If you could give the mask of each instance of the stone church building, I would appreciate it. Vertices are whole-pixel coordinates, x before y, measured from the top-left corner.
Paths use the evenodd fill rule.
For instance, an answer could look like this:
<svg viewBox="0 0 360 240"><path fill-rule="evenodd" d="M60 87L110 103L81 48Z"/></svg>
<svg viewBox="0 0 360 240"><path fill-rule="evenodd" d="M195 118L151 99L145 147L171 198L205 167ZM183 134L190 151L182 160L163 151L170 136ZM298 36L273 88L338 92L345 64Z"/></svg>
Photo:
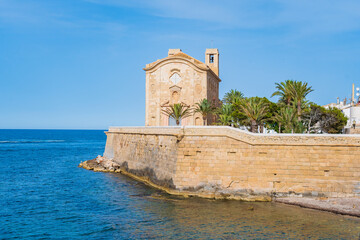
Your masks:
<svg viewBox="0 0 360 240"><path fill-rule="evenodd" d="M221 81L219 77L219 54L218 49L206 49L205 56L205 63L202 62L184 53L179 49L169 49L168 56L147 65L144 69L146 73L146 101L145 126L165 126L174 125L174 121L161 111L173 103L181 103L191 107L205 98L214 105L217 105L219 101L219 84ZM182 119L181 125L203 125L202 117L200 113L196 113L189 117ZM209 116L207 120L209 125L215 121L214 116Z"/></svg>

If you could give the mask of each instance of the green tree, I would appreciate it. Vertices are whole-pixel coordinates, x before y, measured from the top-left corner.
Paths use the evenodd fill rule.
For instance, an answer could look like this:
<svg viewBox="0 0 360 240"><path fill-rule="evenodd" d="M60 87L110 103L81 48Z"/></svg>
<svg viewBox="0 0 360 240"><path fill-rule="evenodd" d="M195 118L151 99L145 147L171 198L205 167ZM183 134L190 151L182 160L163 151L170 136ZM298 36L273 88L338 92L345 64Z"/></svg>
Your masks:
<svg viewBox="0 0 360 240"><path fill-rule="evenodd" d="M295 129L296 131L296 126L299 124L297 120L296 119L297 114L295 109L291 107L285 106L281 108L280 109L275 115L274 115L272 119L278 123L279 129L279 133L281 133L283 131L287 133L294 133Z"/></svg>
<svg viewBox="0 0 360 240"><path fill-rule="evenodd" d="M302 120L301 119L302 107L304 103L306 96L314 90L312 88L308 86L308 83L299 81L293 81L292 85L291 86L291 93L292 99L294 102L297 108L298 121Z"/></svg>
<svg viewBox="0 0 360 240"><path fill-rule="evenodd" d="M268 110L265 116L265 127L268 129L272 129L276 130L278 127L278 123L272 120L272 118L276 113L279 109L279 105L275 103L270 101L270 100L265 97L262 97L264 98L260 98L268 105ZM254 98L258 98L260 97L256 97Z"/></svg>
<svg viewBox="0 0 360 240"><path fill-rule="evenodd" d="M315 104L311 104L309 109L307 109L303 112L302 117L304 123L307 129L307 133L316 133L320 132L336 134L337 133L342 133L343 130L347 123L348 118L344 114L342 111L336 108L331 108L327 109L321 106Z"/></svg>
<svg viewBox="0 0 360 240"><path fill-rule="evenodd" d="M229 92L225 93L223 100L223 103L228 104L232 104L237 101L239 101L239 100L244 98L243 92L242 94L241 92L237 90L231 89Z"/></svg>
<svg viewBox="0 0 360 240"><path fill-rule="evenodd" d="M161 111L169 117L175 120L177 125L179 126L181 120L192 115L192 112L190 107L185 105L186 104L179 103L171 105L170 106L164 109Z"/></svg>
<svg viewBox="0 0 360 240"><path fill-rule="evenodd" d="M233 122L232 114L233 110L232 105L228 104L223 104L218 110L217 108L218 120L218 124L225 126L232 126Z"/></svg>
<svg viewBox="0 0 360 240"><path fill-rule="evenodd" d="M336 108L331 108L327 109L323 108L323 114L319 123L321 131L331 134L342 133L342 131L346 124L348 119L340 109Z"/></svg>
<svg viewBox="0 0 360 240"><path fill-rule="evenodd" d="M250 127L250 131L255 133L258 129L258 126L264 123L267 114L269 109L269 107L268 103L266 103L264 99L258 98L254 97L256 98L248 98L243 100L241 105L240 106L241 110L246 117L246 118L243 122Z"/></svg>
<svg viewBox="0 0 360 240"><path fill-rule="evenodd" d="M285 82L275 83L277 91L274 92L271 96L271 97L278 96L280 97L279 102L282 102L287 105L290 106L291 102L293 99L293 87L294 81L292 80L286 80Z"/></svg>
<svg viewBox="0 0 360 240"><path fill-rule="evenodd" d="M207 118L209 114L213 113L215 108L211 105L207 99L203 99L198 103L195 104L195 108L194 112L197 112L201 114L203 118L203 122L204 126L207 125Z"/></svg>
<svg viewBox="0 0 360 240"><path fill-rule="evenodd" d="M264 131L262 130L263 126L267 128L268 129L272 129L276 130L278 127L278 123L272 119L272 118L279 108L278 104L272 102L265 97L259 98L261 97L251 97L256 101L262 101L269 106L265 116L264 125L260 125L260 132ZM240 105L244 104L242 99L240 102L236 102L232 104L233 108L234 109L232 113L234 124L234 126L239 126L248 124L247 123L247 117L244 113Z"/></svg>
<svg viewBox="0 0 360 240"><path fill-rule="evenodd" d="M233 104L229 104L227 105L231 107L231 113L230 111L232 123L231 125L234 127L240 127L247 118L243 112L241 108L242 102L245 99L240 99L242 100L236 100Z"/></svg>
<svg viewBox="0 0 360 240"><path fill-rule="evenodd" d="M219 115L218 119L218 123L223 126L231 126L232 124L232 117L229 115L222 114L220 115Z"/></svg>
<svg viewBox="0 0 360 240"><path fill-rule="evenodd" d="M325 109L322 107L313 103L311 103L309 107L304 110L301 117L303 122L306 127L307 131L307 133L314 133L318 132L317 124L321 119L324 113Z"/></svg>
<svg viewBox="0 0 360 240"><path fill-rule="evenodd" d="M284 116L285 115L281 114L281 111L277 113L270 119L277 123L278 127L278 131L276 132L281 133L283 124L284 122Z"/></svg>

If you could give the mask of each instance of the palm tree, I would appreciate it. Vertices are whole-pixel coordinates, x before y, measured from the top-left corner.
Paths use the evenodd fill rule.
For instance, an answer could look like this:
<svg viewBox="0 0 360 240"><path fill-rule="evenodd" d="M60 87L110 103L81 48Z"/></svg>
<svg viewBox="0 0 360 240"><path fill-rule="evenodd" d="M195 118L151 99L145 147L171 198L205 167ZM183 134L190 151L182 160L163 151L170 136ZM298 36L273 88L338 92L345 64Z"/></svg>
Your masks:
<svg viewBox="0 0 360 240"><path fill-rule="evenodd" d="M240 106L241 109L244 114L247 118L246 122L250 124L250 131L255 133L256 131L257 133L258 126L264 122L267 112L268 114L269 107L268 105L263 99L259 98L248 98L250 99L245 99Z"/></svg>
<svg viewBox="0 0 360 240"><path fill-rule="evenodd" d="M299 81L294 81L292 85L292 97L297 107L297 113L299 122L301 119L302 108L303 102L304 102L307 95L313 91L314 90L310 87L308 87L308 83Z"/></svg>
<svg viewBox="0 0 360 240"><path fill-rule="evenodd" d="M226 115L222 114L224 115L219 115L218 122L219 120L220 125L225 126L231 126L232 122L232 117L230 115Z"/></svg>
<svg viewBox="0 0 360 240"><path fill-rule="evenodd" d="M279 127L279 133L281 133L281 127L283 126L285 130L285 132L294 132L294 130L298 124L298 121L296 121L296 116L297 114L295 109L291 107L282 107L279 112L274 115L272 119L278 123Z"/></svg>
<svg viewBox="0 0 360 240"><path fill-rule="evenodd" d="M243 99L244 97L243 93L241 93L241 92L237 90L232 89L224 95L223 102L226 104L233 104L236 100Z"/></svg>
<svg viewBox="0 0 360 240"><path fill-rule="evenodd" d="M207 99L203 99L198 103L195 104L195 108L194 112L200 112L203 118L203 124L204 126L207 125L207 118L208 114L212 113L214 112L214 108L209 102Z"/></svg>
<svg viewBox="0 0 360 240"><path fill-rule="evenodd" d="M281 115L281 111L280 113L275 113L275 114L271 119L277 123L278 123L278 128L279 126L278 130L278 133L281 133L281 128L283 124L284 120L283 121L283 116Z"/></svg>
<svg viewBox="0 0 360 240"><path fill-rule="evenodd" d="M292 80L286 80L285 82L277 83L275 83L277 91L274 92L271 96L271 97L276 96L280 96L280 101L285 103L286 105L290 106L291 101L293 98L293 87L294 81Z"/></svg>
<svg viewBox="0 0 360 240"><path fill-rule="evenodd" d="M165 109L161 109L163 110L161 111L169 117L175 120L177 125L179 126L181 119L183 119L192 115L192 112L190 107L185 105L186 104L178 103L176 104L171 105Z"/></svg>
<svg viewBox="0 0 360 240"><path fill-rule="evenodd" d="M233 124L232 109L232 105L228 104L223 104L220 109L219 108L217 112L218 114L218 120L220 125L227 126L231 126Z"/></svg>

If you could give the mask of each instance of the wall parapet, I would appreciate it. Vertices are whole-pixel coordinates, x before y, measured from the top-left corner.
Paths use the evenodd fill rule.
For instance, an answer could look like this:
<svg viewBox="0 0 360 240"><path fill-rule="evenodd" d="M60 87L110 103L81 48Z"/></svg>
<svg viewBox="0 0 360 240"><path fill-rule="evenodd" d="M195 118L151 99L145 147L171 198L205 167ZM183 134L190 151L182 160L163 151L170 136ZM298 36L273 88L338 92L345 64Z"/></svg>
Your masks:
<svg viewBox="0 0 360 240"><path fill-rule="evenodd" d="M107 133L139 134L148 135L170 135L177 136L181 135L194 136L214 136L229 137L242 142L253 145L303 145L320 146L324 145L329 146L360 146L360 134L345 135L339 134L265 134L253 133L243 130L231 127L221 126L184 126L180 127L110 127Z"/></svg>

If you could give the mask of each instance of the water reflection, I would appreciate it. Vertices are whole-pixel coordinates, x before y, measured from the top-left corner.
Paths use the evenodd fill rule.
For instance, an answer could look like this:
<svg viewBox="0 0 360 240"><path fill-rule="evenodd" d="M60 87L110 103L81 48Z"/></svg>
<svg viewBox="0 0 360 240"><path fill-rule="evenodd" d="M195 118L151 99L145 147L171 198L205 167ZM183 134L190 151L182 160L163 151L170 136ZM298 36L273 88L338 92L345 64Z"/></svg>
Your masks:
<svg viewBox="0 0 360 240"><path fill-rule="evenodd" d="M211 200L196 198L185 199L181 197L174 197L148 187L122 175L110 174L109 176L119 189L125 187L128 193L122 196L124 201L132 203L127 207L133 208L134 212L140 219L129 222L119 228L123 231L127 231L134 238L167 238L222 239L265 238L275 239L279 238L296 239L312 238L317 239L331 238L336 239L357 239L360 232L360 219L309 209L277 203L255 203L232 201ZM122 219L120 224L124 224Z"/></svg>

